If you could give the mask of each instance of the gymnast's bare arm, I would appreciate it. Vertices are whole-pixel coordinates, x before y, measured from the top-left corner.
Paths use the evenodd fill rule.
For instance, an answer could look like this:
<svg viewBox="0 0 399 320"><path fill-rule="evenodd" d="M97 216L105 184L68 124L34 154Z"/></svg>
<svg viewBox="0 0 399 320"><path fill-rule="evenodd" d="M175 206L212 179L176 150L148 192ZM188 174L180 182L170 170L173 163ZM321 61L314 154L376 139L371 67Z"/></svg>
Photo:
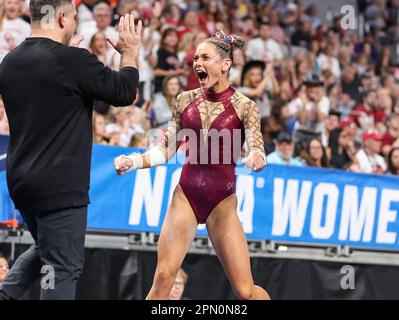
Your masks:
<svg viewBox="0 0 399 320"><path fill-rule="evenodd" d="M166 163L176 152L180 144L177 140L177 135L181 128L181 94L180 94L172 111L172 118L164 135L160 143L148 151L143 154L137 153L133 153L129 155L121 155L114 160L114 166L118 175L122 175L133 170L138 169L154 167Z"/></svg>

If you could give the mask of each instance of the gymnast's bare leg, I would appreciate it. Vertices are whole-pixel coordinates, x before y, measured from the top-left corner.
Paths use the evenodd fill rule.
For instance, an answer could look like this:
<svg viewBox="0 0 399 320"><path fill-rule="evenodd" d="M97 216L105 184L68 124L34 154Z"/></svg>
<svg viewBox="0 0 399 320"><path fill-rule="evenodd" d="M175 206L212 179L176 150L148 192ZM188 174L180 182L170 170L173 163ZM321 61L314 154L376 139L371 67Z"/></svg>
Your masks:
<svg viewBox="0 0 399 320"><path fill-rule="evenodd" d="M171 204L166 215L162 228L158 245L158 256L157 265L152 286L148 294L146 299L151 300L167 300L178 271L195 236L197 231L197 221L192 209L181 189L179 185L175 189Z"/></svg>
<svg viewBox="0 0 399 320"><path fill-rule="evenodd" d="M209 237L235 293L241 300L270 300L270 297L264 289L254 284L250 266L250 260L248 246L241 222L240 222L236 211L237 205L237 196L233 194L221 202L212 212L208 218L206 223Z"/></svg>

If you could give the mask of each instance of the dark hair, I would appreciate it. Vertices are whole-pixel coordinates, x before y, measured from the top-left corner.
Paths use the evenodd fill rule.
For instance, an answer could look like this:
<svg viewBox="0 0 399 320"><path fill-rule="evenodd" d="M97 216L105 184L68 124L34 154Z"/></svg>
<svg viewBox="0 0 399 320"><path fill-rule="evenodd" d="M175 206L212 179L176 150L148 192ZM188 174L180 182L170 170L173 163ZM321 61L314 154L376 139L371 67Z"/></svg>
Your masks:
<svg viewBox="0 0 399 320"><path fill-rule="evenodd" d="M372 89L370 89L365 91L364 91L362 95L362 100L365 101L371 93L376 93L376 90Z"/></svg>
<svg viewBox="0 0 399 320"><path fill-rule="evenodd" d="M48 10L43 10L43 7L48 6L56 10L62 6L67 5L71 5L72 7L72 0L30 0L30 13L31 23L33 26L41 21L49 13Z"/></svg>
<svg viewBox="0 0 399 320"><path fill-rule="evenodd" d="M336 87L340 85L340 83L338 82L334 82L330 84L327 87L327 95L329 96L332 90Z"/></svg>
<svg viewBox="0 0 399 320"><path fill-rule="evenodd" d="M262 117L260 120L260 129L262 134L267 130L269 126L268 124L270 117Z"/></svg>
<svg viewBox="0 0 399 320"><path fill-rule="evenodd" d="M167 86L170 80L175 78L178 80L180 88L182 87L178 76L174 75L170 76L167 76L163 79L162 84L162 92L167 101L169 107L171 108L173 107L172 102L173 98L176 98L171 96L170 97Z"/></svg>
<svg viewBox="0 0 399 320"><path fill-rule="evenodd" d="M281 98L277 98L272 104L271 113L271 115L282 128L283 131L287 131L287 127L286 122L282 115L282 109L288 105L288 101Z"/></svg>
<svg viewBox="0 0 399 320"><path fill-rule="evenodd" d="M178 34L177 30L173 27L167 27L162 33L160 43L160 47L164 48L165 50L165 46L164 42L166 38L169 34L174 33L178 36ZM178 45L178 43L175 47L174 53L176 53Z"/></svg>
<svg viewBox="0 0 399 320"><path fill-rule="evenodd" d="M340 119L341 119L341 115L342 115L340 111L336 110L330 110L328 113L329 116L335 116L339 118Z"/></svg>
<svg viewBox="0 0 399 320"><path fill-rule="evenodd" d="M271 114L277 116L277 115L281 115L281 111L283 107L287 106L288 102L287 100L280 98L278 98L272 103Z"/></svg>
<svg viewBox="0 0 399 320"><path fill-rule="evenodd" d="M212 14L209 10L210 10L210 5L208 4L204 9L204 11L205 15L210 14L215 18L215 20L217 19L220 14L220 8L218 2L217 3L217 9L216 13Z"/></svg>
<svg viewBox="0 0 399 320"><path fill-rule="evenodd" d="M266 19L261 19L259 22L259 28L262 26L269 26L269 27L271 26L269 21Z"/></svg>
<svg viewBox="0 0 399 320"><path fill-rule="evenodd" d="M304 157L307 164L308 165L313 167L317 166L316 165L315 161L311 158L310 153L310 148L311 144L313 141L317 141L320 145L322 148L323 156L322 154L321 163L321 167L326 168L330 167L329 161L328 161L325 147L323 145L320 139L315 138L311 138L307 143L306 148L306 156Z"/></svg>
<svg viewBox="0 0 399 320"><path fill-rule="evenodd" d="M241 48L243 48L245 44L245 40L241 37L233 35L228 35L226 34L222 31L217 31L213 36L213 37L206 39L205 42L211 43L216 46L217 51L222 58L228 58L232 60L233 60L233 52L235 48L243 49Z"/></svg>
<svg viewBox="0 0 399 320"><path fill-rule="evenodd" d="M396 174L394 175L398 174L396 172L399 168L395 168L392 162L392 157L394 152L398 150L399 150L399 147L394 147L396 148L392 148L389 153L387 159L388 168L387 169L387 173Z"/></svg>

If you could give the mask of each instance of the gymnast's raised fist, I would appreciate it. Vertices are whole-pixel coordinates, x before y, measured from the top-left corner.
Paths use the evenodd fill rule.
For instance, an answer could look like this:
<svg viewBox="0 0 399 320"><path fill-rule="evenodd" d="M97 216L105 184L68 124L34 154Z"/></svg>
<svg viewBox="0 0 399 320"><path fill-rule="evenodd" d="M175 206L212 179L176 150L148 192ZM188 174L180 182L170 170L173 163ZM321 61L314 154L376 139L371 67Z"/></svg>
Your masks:
<svg viewBox="0 0 399 320"><path fill-rule="evenodd" d="M120 18L118 29L119 33L119 38L118 43L107 37L108 42L120 53L123 55L126 55L134 57L138 57L141 44L142 26L142 21L138 21L137 26L135 26L135 22L134 18L132 14L126 14Z"/></svg>
<svg viewBox="0 0 399 320"><path fill-rule="evenodd" d="M114 166L116 171L118 175L122 175L140 167L142 164L142 155L139 153L131 153L133 154L127 156L125 155L121 155L115 158L114 161Z"/></svg>

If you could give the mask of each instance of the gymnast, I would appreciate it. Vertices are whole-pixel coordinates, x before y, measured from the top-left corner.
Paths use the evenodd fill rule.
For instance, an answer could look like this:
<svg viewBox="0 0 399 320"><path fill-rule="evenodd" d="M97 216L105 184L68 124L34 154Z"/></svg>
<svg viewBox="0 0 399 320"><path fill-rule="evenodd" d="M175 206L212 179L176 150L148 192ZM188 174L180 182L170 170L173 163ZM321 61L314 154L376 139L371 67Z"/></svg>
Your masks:
<svg viewBox="0 0 399 320"><path fill-rule="evenodd" d="M200 44L196 49L193 66L200 83L200 88L180 94L172 111L173 116L163 137L159 143L144 154L134 153L117 157L113 163L119 176L135 169L148 168L166 163L176 152L180 144L179 133L186 131L195 132L189 138L185 161L179 182L174 191L172 200L163 223L158 246L158 259L152 287L147 295L147 299L166 300L173 285L177 273L190 246L196 235L198 224L206 223L208 235L236 295L242 300L266 300L270 298L266 291L255 284L251 272L249 251L244 231L237 214L237 207L235 166L246 142L246 157L241 160L245 166L256 172L261 170L267 165L260 127L260 115L256 104L251 100L231 87L228 81L228 75L232 62L233 51L237 48L242 49L244 45L244 39L220 31ZM223 132L231 136L233 143L225 143L225 134L218 136L215 143L211 133ZM217 145L215 159L212 148ZM239 139L232 137L237 130Z"/></svg>

